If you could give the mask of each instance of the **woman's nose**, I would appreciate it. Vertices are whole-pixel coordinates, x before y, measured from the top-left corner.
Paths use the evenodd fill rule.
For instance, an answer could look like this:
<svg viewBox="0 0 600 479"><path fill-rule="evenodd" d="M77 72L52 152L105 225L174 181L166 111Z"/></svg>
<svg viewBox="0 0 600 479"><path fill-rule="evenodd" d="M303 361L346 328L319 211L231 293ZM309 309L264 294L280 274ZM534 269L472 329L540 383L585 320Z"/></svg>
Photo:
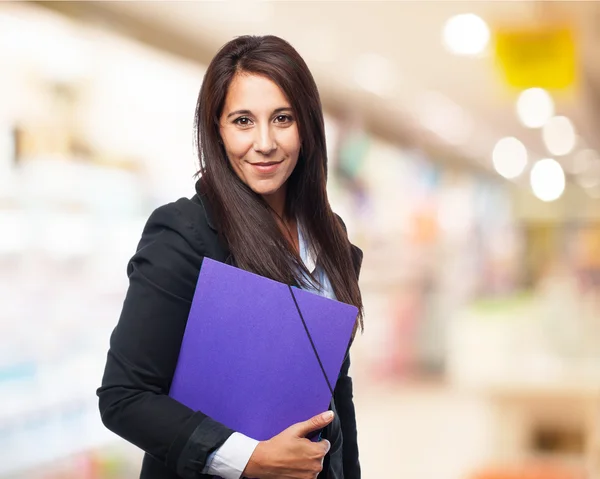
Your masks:
<svg viewBox="0 0 600 479"><path fill-rule="evenodd" d="M269 127L264 126L256 128L256 135L254 143L254 150L263 154L264 155L268 155L273 152L277 148L277 144L271 131Z"/></svg>

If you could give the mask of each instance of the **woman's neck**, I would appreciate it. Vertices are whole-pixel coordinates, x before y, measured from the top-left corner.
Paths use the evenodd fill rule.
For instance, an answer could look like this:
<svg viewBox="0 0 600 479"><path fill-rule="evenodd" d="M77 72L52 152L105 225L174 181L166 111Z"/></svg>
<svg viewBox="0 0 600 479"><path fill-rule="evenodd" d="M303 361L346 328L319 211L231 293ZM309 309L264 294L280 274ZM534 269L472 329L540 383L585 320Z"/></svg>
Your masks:
<svg viewBox="0 0 600 479"><path fill-rule="evenodd" d="M263 197L266 202L279 218L283 220L285 213L286 194L286 190L285 185L278 190L274 193L270 195L263 195Z"/></svg>

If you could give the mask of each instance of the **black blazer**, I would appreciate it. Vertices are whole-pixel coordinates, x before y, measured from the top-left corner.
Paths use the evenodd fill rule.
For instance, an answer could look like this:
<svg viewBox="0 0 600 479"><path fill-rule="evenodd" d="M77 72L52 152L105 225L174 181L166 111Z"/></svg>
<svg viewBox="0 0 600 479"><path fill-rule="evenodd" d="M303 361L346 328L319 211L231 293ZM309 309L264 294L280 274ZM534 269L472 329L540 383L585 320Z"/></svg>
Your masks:
<svg viewBox="0 0 600 479"><path fill-rule="evenodd" d="M128 264L129 286L118 323L112 334L102 384L97 392L102 420L107 428L145 451L140 479L195 479L213 477L201 474L209 454L221 446L234 431L215 421L201 412L195 412L168 396L201 264L204 256L226 263L231 255L219 240L206 197L197 195L190 199L184 198L156 209L147 222L136 252ZM339 445L338 461L327 457L328 466L319 477L354 479L360 477L352 381L348 374L350 358L348 353L342 368L342 373L335 386L332 408L337 410L336 420L322 434L333 443L329 457ZM357 276L363 253L353 246L353 255Z"/></svg>

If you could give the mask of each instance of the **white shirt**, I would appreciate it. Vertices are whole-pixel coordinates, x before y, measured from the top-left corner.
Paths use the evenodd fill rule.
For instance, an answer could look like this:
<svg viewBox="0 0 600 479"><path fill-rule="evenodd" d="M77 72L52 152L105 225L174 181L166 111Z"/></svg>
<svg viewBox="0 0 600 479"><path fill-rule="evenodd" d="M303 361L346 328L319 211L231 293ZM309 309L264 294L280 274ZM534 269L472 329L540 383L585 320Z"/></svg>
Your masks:
<svg viewBox="0 0 600 479"><path fill-rule="evenodd" d="M255 449L259 442L240 433L234 432L221 447L212 453L209 457L202 473L218 476L224 479L240 479ZM298 224L299 253L302 260L309 271L318 281L322 288L312 287L306 287L305 289L316 293L331 299L336 299L330 282L324 271L319 267L317 267L315 253L310 247L304 235L300 224Z"/></svg>

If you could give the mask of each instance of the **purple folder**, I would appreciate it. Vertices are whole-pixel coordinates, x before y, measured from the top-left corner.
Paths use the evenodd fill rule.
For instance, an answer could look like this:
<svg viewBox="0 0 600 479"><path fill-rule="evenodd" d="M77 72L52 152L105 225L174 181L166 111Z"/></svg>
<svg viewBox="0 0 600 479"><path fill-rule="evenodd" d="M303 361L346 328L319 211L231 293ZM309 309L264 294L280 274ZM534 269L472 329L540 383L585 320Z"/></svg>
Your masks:
<svg viewBox="0 0 600 479"><path fill-rule="evenodd" d="M203 262L191 308L170 392L170 396L196 411L200 411L230 428L260 441L269 439L295 423L306 420L328 409L331 398L331 393L297 309L288 285L206 258ZM292 289L332 388L334 388L347 350L358 311L356 307L296 288Z"/></svg>

